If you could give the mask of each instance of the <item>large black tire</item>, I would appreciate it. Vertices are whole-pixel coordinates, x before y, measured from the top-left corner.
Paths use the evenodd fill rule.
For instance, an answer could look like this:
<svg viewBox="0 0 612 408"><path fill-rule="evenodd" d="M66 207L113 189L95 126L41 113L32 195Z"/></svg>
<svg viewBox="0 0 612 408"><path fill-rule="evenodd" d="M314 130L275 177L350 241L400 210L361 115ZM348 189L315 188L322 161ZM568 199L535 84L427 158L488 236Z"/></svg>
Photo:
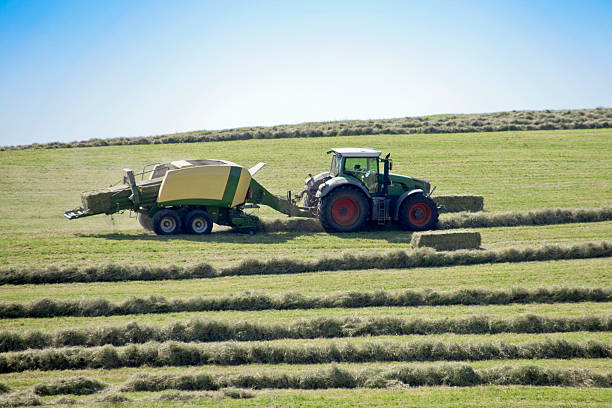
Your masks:
<svg viewBox="0 0 612 408"><path fill-rule="evenodd" d="M421 231L433 229L437 223L439 215L437 207L434 201L429 197L422 194L416 194L406 199L402 204L399 211L398 218L401 227L406 230Z"/></svg>
<svg viewBox="0 0 612 408"><path fill-rule="evenodd" d="M199 235L210 234L212 230L213 226L213 222L212 218L209 213L203 210L198 209L190 211L185 218L184 229L186 233L191 234Z"/></svg>
<svg viewBox="0 0 612 408"><path fill-rule="evenodd" d="M362 229L368 220L370 215L370 206L368 200L365 195L354 187L344 186L333 190L320 200L318 211L319 220L324 228L327 232L354 232Z"/></svg>
<svg viewBox="0 0 612 408"><path fill-rule="evenodd" d="M138 213L137 215L137 219L140 224L144 229L149 231L153 231L153 222L152 217L146 214L142 213Z"/></svg>
<svg viewBox="0 0 612 408"><path fill-rule="evenodd" d="M153 217L153 229L156 234L161 235L172 235L180 233L182 225L180 215L174 210L170 209L166 209L157 212Z"/></svg>

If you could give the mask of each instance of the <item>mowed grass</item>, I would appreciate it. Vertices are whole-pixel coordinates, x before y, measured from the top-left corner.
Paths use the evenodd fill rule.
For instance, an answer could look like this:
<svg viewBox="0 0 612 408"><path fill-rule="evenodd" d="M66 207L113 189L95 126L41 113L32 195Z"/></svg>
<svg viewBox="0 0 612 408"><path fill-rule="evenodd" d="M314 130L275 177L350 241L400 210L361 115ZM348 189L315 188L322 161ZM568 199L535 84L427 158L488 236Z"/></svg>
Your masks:
<svg viewBox="0 0 612 408"><path fill-rule="evenodd" d="M118 406L159 407L181 407L193 405L205 407L318 407L331 406L340 408L349 407L455 407L459 406L504 408L511 407L564 407L572 406L607 407L612 396L612 391L604 388L573 388L516 386L478 386L469 388L447 387L420 387L372 390L368 389L355 389L348 391L341 389L311 390L269 390L247 391L253 398L245 399L235 399L228 397L222 392L178 392L174 391L158 392L139 392L121 393L133 403L123 403ZM109 406L109 403L95 403L97 397L86 397L70 396L75 400L87 405ZM44 397L43 401L53 403L58 397ZM182 396L186 401L179 400Z"/></svg>
<svg viewBox="0 0 612 408"><path fill-rule="evenodd" d="M399 230L344 234L310 233L270 233L251 236L228 231L202 236L183 235L170 237L153 235L139 231L99 234L70 234L63 236L55 236L50 232L34 238L24 233L11 233L9 239L0 242L0 255L5 260L4 267L13 268L42 267L49 265L64 266L79 264L102 264L111 262L133 264L172 264L181 265L203 262L218 268L233 266L245 259L267 260L277 258L317 259L345 254L364 255L410 249L411 233ZM588 223L479 229L483 242L480 248L491 249L551 244L573 244L610 239L612 235L612 221Z"/></svg>
<svg viewBox="0 0 612 408"><path fill-rule="evenodd" d="M607 407L612 396L610 389L596 388L574 388L511 386L477 386L468 388L446 387L419 387L390 390L385 389L373 391L361 389L351 390L296 390L260 391L254 393L253 399L218 399L213 396L194 401L198 406L239 407L265 406L270 407L314 407L331 406L340 408L345 407L414 407L418 406L429 407L455 407L460 406L483 407L498 407L502 408L523 406L538 407L560 407L577 406L587 404L591 407ZM158 398L162 395L172 393L125 393L126 396L134 398ZM143 403L141 407L157 407L184 406L182 402Z"/></svg>
<svg viewBox="0 0 612 408"><path fill-rule="evenodd" d="M0 152L0 214L4 221L0 234L0 266L20 268L74 265L81 266L113 262L136 264L188 264L202 261L223 268L245 259L298 258L365 254L407 249L412 235L402 231L375 231L342 235L281 233L247 236L217 228L209 237L158 237L144 231L129 215L99 216L72 221L64 220L62 212L79 206L81 191L105 187L121 178L121 168L141 169L144 164L187 158L221 158L249 167L263 160L269 164L255 178L272 191L284 195L286 190L299 191L307 174L327 170L330 158L324 153L331 147L358 146L374 147L393 154L394 172L430 180L440 194L483 194L487 211L522 211L544 208L600 207L612 204L612 129L587 130L372 136L268 140ZM120 301L131 296L161 295L168 297L218 296L253 291L279 295L290 292L315 295L351 290L367 291L433 288L439 291L478 287L496 289L563 286L608 287L612 284L612 258L428 268L323 272L288 275L243 276L176 281L0 286L0 300L24 302L41 298L74 299L97 297ZM372 390L253 390L254 399L238 400L220 397L218 392L186 403L210 406L549 406L610 406L612 390L597 388L494 386L461 388L433 387ZM52 332L64 329L123 325L134 321L142 325L165 325L197 318L285 325L297 320L333 317L465 318L476 315L504 319L529 314L547 317L598 316L610 314L612 303L576 303L461 306L242 311L154 314L84 318L79 317L0 320L0 329L21 333L33 330ZM0 375L0 381L14 390L26 390L37 383L82 375L118 386L137 373L184 374L204 371L216 374L294 372L324 368L330 365L280 365L265 365L141 368L10 373ZM551 244L571 244L612 238L612 222L481 229L484 249ZM367 342L405 342L427 340L462 343L475 342L522 342L551 340L612 342L611 332L574 332L570 333L473 335L391 336L302 340L275 340L269 344L361 344ZM610 371L610 359L573 359L565 360L505 360L469 362L475 369L529 364L550 368L583 368L605 373ZM133 401L125 406L174 406L182 402L151 402L166 393L122 393ZM398 367L407 363L336 364L340 367L358 369ZM264 207L254 213L267 218L283 216ZM96 405L94 397L75 397L87 406ZM44 402L53 402L58 397L45 397ZM434 362L415 365L438 365Z"/></svg>
<svg viewBox="0 0 612 408"><path fill-rule="evenodd" d="M25 302L41 298L76 299L97 297L119 302L133 296L146 296L157 295L169 298L181 297L237 295L246 292L259 292L269 294L299 293L305 295L320 295L332 292L416 289L454 290L462 288L472 288L505 289L515 287L531 288L561 286L580 287L612 287L612 258L595 258L589 259L533 262L426 268L375 270L355 270L282 275L262 275L234 276L206 279L155 281L104 282L34 285L0 285L0 299L7 301Z"/></svg>
<svg viewBox="0 0 612 408"><path fill-rule="evenodd" d="M583 302L579 303L529 304L493 305L482 305L466 306L461 305L443 306L400 307L335 308L280 310L246 311L183 312L175 313L107 316L95 317L67 317L0 319L0 328L17 332L32 330L53 331L62 329L104 326L122 326L134 321L143 325L152 324L167 325L192 319L205 318L229 321L245 321L262 324L288 324L300 319L333 318L359 318L392 317L409 319L424 318L422 319L465 318L471 316L489 316L495 318L515 318L520 315L531 314L547 317L575 317L593 315L608 315L612 309L612 302Z"/></svg>
<svg viewBox="0 0 612 408"><path fill-rule="evenodd" d="M308 371L329 368L330 364L247 364L239 366L229 366L215 365L183 367L129 367L113 369L94 369L72 370L42 371L38 370L0 374L0 381L13 389L24 389L41 382L51 381L57 379L81 376L94 378L113 385L120 385L126 381L133 375L139 373L173 375L186 375L204 372L216 375L281 373L285 372ZM609 367L609 359L536 359L522 360L486 360L482 361L445 363L437 362L418 362L414 363L394 362L350 363L334 363L339 368L359 370L378 369L389 369L408 366L415 367L438 366L442 364L456 364L469 365L476 369L482 369L507 366L512 367L530 365L546 368L573 368L578 367L598 372L605 372Z"/></svg>
<svg viewBox="0 0 612 408"><path fill-rule="evenodd" d="M345 250L358 253L407 246L411 235L403 232L374 232L357 235L297 234L262 234L252 237L229 233L214 234L209 237L160 238L143 232L137 222L126 214L110 217L98 216L72 221L63 218L62 212L79 206L81 191L105 187L121 179L121 168L141 169L145 164L185 158L221 158L234 161L248 167L265 160L269 165L257 175L257 180L275 193L283 194L288 190L299 191L307 174L326 170L330 163L325 151L334 146L371 146L393 153L395 172L430 180L440 194L476 194L485 196L485 208L489 211L525 210L552 207L599 207L610 204L612 191L612 129L592 130L542 131L424 135L386 135L347 137L264 140L164 145L124 146L74 149L7 151L0 152L0 170L4 176L0 181L0 215L4 221L0 237L0 254L6 266L24 266L115 261L122 262L180 263L194 260L221 264L235 262L253 253L265 257L284 255L303 256L311 249L313 256ZM491 232L483 238L483 247L505 244L516 235L533 233L537 238L542 230L528 228L524 232L505 229ZM576 239L609 236L610 223L598 226L567 227L578 233ZM263 216L280 216L272 210L263 208L255 212ZM525 236L525 242L537 242L535 237Z"/></svg>

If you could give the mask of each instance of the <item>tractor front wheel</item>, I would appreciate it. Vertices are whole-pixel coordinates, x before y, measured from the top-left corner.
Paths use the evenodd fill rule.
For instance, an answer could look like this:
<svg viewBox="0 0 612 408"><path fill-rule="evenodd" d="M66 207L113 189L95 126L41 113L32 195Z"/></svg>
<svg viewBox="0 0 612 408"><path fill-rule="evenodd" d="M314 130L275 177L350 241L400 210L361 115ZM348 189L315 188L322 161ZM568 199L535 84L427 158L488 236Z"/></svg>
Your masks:
<svg viewBox="0 0 612 408"><path fill-rule="evenodd" d="M171 235L178 234L181 230L181 219L179 215L175 210L170 209L166 209L157 212L153 217L153 229L156 234L161 235Z"/></svg>
<svg viewBox="0 0 612 408"><path fill-rule="evenodd" d="M422 194L417 194L407 198L401 205L399 213L399 222L402 228L406 230L421 231L432 229L436 224L439 216L437 207L434 201L429 197Z"/></svg>
<svg viewBox="0 0 612 408"><path fill-rule="evenodd" d="M327 232L353 232L361 229L369 218L370 206L366 197L361 192L354 188L350 187L338 187L332 191L320 200L318 213L320 222Z"/></svg>
<svg viewBox="0 0 612 408"><path fill-rule="evenodd" d="M193 210L188 213L185 219L185 232L189 234L202 235L211 233L213 225L213 221L209 213L203 210Z"/></svg>

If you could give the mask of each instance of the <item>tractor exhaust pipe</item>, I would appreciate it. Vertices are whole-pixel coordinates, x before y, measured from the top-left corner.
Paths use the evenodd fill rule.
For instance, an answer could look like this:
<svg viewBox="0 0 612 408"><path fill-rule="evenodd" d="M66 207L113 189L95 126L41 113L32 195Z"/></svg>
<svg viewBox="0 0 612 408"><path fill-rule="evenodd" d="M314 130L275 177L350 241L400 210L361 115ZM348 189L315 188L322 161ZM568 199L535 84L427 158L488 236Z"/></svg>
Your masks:
<svg viewBox="0 0 612 408"><path fill-rule="evenodd" d="M390 167L390 153L388 153L385 157L384 159L380 159L383 161L384 165L384 170L383 187L382 192L385 197L388 195L388 187L391 183L389 175Z"/></svg>

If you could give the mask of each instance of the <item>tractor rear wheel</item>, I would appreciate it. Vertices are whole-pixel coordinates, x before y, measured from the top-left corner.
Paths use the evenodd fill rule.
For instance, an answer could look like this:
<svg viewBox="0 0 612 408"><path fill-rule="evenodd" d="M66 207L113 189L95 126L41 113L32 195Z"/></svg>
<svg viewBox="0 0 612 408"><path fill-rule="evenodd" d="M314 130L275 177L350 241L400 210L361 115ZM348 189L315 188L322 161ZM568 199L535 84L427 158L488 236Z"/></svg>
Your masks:
<svg viewBox="0 0 612 408"><path fill-rule="evenodd" d="M186 215L184 228L186 233L191 234L199 235L210 234L212 230L213 224L212 218L209 213L203 210L196 209L191 211Z"/></svg>
<svg viewBox="0 0 612 408"><path fill-rule="evenodd" d="M367 199L363 193L352 187L339 187L333 190L320 200L318 211L320 221L322 225L327 232L353 232L361 229L369 218L370 210L370 206Z"/></svg>
<svg viewBox="0 0 612 408"><path fill-rule="evenodd" d="M178 234L181 230L181 219L179 215L175 210L170 209L166 209L157 212L153 217L153 229L156 234L161 235L171 235Z"/></svg>
<svg viewBox="0 0 612 408"><path fill-rule="evenodd" d="M437 207L434 201L429 197L422 194L417 194L407 198L402 204L399 211L399 222L402 228L406 230L421 231L432 229L436 224L439 216Z"/></svg>

